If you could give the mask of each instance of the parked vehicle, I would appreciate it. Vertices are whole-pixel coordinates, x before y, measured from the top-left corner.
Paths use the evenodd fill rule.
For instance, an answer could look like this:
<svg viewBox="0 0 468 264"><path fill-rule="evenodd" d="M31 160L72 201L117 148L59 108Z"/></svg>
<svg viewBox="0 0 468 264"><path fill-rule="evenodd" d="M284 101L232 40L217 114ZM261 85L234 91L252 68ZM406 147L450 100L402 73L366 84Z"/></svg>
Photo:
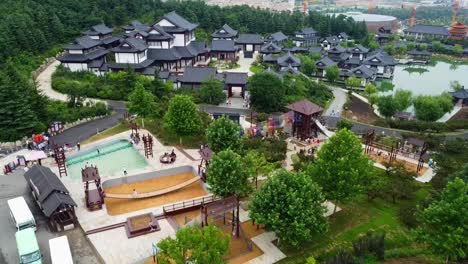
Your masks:
<svg viewBox="0 0 468 264"><path fill-rule="evenodd" d="M36 222L23 196L21 196L7 201L9 208L11 217L15 224L17 231L24 230L22 229L32 228L36 231Z"/></svg>
<svg viewBox="0 0 468 264"><path fill-rule="evenodd" d="M60 237L54 238L49 240L49 244L52 264L73 264L73 261L68 241L67 236L62 236Z"/></svg>
<svg viewBox="0 0 468 264"><path fill-rule="evenodd" d="M27 228L16 232L15 236L16 240L19 257L19 264L42 264L42 255L39 248L36 237L34 228Z"/></svg>

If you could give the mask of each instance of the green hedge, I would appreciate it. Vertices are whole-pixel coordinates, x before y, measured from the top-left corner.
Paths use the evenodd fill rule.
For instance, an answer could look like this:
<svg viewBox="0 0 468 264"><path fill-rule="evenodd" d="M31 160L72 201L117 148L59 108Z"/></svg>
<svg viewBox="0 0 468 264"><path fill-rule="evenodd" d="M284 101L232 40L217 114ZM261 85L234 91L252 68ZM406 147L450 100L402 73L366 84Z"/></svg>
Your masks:
<svg viewBox="0 0 468 264"><path fill-rule="evenodd" d="M419 132L434 132L438 133L443 132L449 132L462 129L468 129L468 120L459 120L451 121L446 123L436 122L414 121L408 121L390 120L378 119L373 125L379 126L405 130Z"/></svg>
<svg viewBox="0 0 468 264"><path fill-rule="evenodd" d="M85 106L74 108L70 108L65 102L51 101L47 107L47 115L49 119L49 123L55 121L60 121L64 123L69 123L77 121L86 118L91 118L97 116L102 116L106 115L110 113L110 111L104 103L99 102L95 104L89 104Z"/></svg>

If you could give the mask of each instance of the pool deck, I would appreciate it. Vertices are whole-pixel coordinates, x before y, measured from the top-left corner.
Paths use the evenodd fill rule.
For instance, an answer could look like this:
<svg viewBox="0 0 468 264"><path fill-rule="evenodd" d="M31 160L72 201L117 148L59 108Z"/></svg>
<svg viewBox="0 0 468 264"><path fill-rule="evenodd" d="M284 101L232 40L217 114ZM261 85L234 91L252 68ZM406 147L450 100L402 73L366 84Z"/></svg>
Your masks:
<svg viewBox="0 0 468 264"><path fill-rule="evenodd" d="M157 243L167 237L175 237L176 229L167 219L161 219L157 221L162 229L160 231L128 239L124 227L120 227L109 230L87 235L88 238L105 263L142 263L152 255L152 243ZM102 210L90 212L86 209L84 197L84 189L81 179L73 179L64 175L61 180L70 192L70 194L78 206L75 210L77 216L81 227L85 232L96 229L125 222L127 218L147 213L152 213L156 215L163 213L162 206L150 208L114 216L108 215L105 203ZM196 170L201 159L197 149L184 149L184 153L180 152L177 148L170 146L163 146L154 136L153 151L154 157L147 159L148 165L144 169L132 172L128 176L183 166L191 166ZM264 253L264 254L249 261L248 263L273 263L285 257L285 255L275 246L270 242L276 238L273 232L267 232L252 238L255 243ZM86 149L120 139L129 139L131 131L128 131L82 146L82 151ZM172 164L161 164L159 158L162 154L171 152L173 150L177 155L177 160ZM47 159L43 164L50 167L59 176L57 167L52 159ZM245 210L240 209L240 218L241 222L248 221L250 218ZM119 177L119 175L101 176L102 182ZM141 155L144 156L143 142L135 147ZM143 129L139 131L141 135L150 133ZM70 155L76 153L76 151L70 151L65 155ZM207 189L206 184L201 183L204 188Z"/></svg>

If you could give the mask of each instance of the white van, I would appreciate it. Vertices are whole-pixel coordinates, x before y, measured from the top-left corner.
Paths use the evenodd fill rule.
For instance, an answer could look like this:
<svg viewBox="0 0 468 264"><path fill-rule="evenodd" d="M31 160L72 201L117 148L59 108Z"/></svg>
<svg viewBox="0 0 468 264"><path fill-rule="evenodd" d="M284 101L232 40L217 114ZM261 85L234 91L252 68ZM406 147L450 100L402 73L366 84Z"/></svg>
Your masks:
<svg viewBox="0 0 468 264"><path fill-rule="evenodd" d="M10 215L16 226L18 232L19 231L28 228L32 227L35 231L36 229L36 223L34 218L24 198L25 197L20 196L13 199L8 200L7 202L9 207L10 213Z"/></svg>
<svg viewBox="0 0 468 264"><path fill-rule="evenodd" d="M54 238L49 240L49 244L52 264L73 264L73 261L68 241L67 236L62 236L60 237Z"/></svg>

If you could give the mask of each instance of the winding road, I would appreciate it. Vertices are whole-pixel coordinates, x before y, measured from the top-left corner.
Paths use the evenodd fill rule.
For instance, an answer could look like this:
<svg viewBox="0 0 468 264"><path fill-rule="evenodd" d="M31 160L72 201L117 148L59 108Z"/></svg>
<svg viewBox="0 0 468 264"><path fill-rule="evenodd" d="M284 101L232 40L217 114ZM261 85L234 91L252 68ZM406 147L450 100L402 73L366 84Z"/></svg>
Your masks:
<svg viewBox="0 0 468 264"><path fill-rule="evenodd" d="M77 143L94 135L119 123L126 111L125 103L121 101L109 101L111 100L103 101L98 99L86 98L84 102L104 102L113 109L113 114L110 115L103 118L83 123L74 127L67 129L62 133L52 137L50 142L60 145L68 144L73 146ZM61 101L67 101L67 95L58 92L52 89L51 84L52 76L60 62L58 61L54 61L36 77L39 89L43 94L51 99Z"/></svg>

